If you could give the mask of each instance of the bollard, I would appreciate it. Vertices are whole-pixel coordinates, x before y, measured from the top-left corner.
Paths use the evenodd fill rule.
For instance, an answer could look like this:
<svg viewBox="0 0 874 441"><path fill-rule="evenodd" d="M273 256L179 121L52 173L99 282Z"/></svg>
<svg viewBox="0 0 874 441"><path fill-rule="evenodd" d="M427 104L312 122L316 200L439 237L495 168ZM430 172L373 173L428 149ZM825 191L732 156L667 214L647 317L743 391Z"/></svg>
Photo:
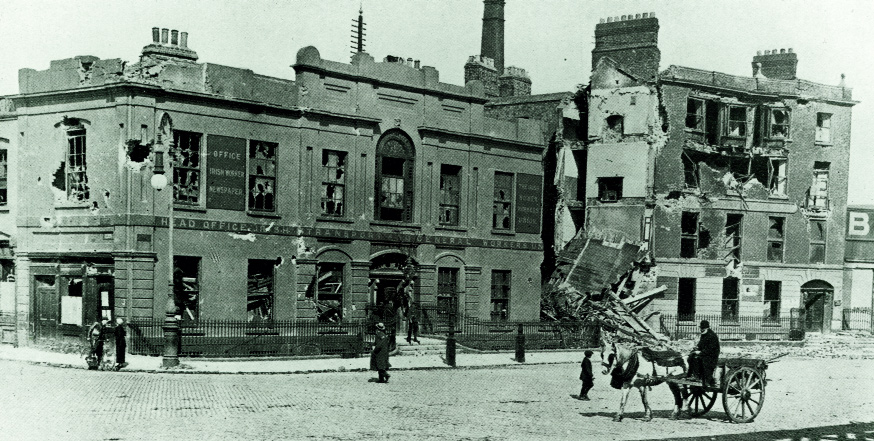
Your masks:
<svg viewBox="0 0 874 441"><path fill-rule="evenodd" d="M520 363L525 363L525 337L523 331L523 326L520 322L518 325L518 332L516 338L516 346L515 350L516 356L515 360Z"/></svg>
<svg viewBox="0 0 874 441"><path fill-rule="evenodd" d="M454 330L450 329L446 343L446 364L452 367L456 367L456 343L455 334Z"/></svg>

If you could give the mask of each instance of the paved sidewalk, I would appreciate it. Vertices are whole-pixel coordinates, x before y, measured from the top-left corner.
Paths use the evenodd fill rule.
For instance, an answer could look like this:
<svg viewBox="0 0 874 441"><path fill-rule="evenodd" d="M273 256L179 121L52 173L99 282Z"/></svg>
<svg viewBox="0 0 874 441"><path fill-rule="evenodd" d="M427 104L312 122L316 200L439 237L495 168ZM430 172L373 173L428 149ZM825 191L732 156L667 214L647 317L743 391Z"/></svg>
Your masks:
<svg viewBox="0 0 874 441"><path fill-rule="evenodd" d="M162 359L158 357L128 355L126 361L130 364L121 371L165 373L228 374L278 374L365 371L369 370L369 357L365 355L355 358L266 359L260 358L230 359L221 360L200 358L180 358L180 367L168 369L161 368ZM516 363L514 352L490 353L458 353L456 357L456 367L464 369L506 366L510 365L541 364L580 363L583 357L582 350L576 351L527 352L525 363ZM65 354L30 348L15 348L11 346L0 346L0 359L67 368L86 369L85 359L77 354ZM424 354L391 356L390 362L393 370L452 369L444 361L442 354Z"/></svg>

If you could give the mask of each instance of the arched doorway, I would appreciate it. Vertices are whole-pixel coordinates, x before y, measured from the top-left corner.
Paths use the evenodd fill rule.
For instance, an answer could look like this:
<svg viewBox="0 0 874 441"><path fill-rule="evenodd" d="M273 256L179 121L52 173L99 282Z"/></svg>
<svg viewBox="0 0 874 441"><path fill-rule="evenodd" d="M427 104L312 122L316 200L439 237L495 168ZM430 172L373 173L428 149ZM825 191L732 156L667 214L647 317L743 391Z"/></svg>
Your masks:
<svg viewBox="0 0 874 441"><path fill-rule="evenodd" d="M372 321L381 321L389 330L391 347L394 348L397 332L403 332L403 317L410 305L414 300L414 285L418 264L411 256L398 252L389 252L372 258L369 274L370 300L368 307L368 319Z"/></svg>
<svg viewBox="0 0 874 441"><path fill-rule="evenodd" d="M834 292L832 285L822 280L812 280L801 286L801 306L804 318L803 321L806 332L822 332L824 328L827 316L826 313Z"/></svg>

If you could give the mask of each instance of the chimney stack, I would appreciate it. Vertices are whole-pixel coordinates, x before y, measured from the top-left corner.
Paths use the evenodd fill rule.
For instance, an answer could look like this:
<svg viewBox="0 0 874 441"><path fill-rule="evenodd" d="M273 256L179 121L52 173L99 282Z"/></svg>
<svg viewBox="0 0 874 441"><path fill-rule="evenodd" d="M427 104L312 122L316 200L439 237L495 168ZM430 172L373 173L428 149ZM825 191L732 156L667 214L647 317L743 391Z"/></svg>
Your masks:
<svg viewBox="0 0 874 441"><path fill-rule="evenodd" d="M164 59L173 59L193 62L198 59L197 53L188 47L188 33L173 29L152 27L152 43L143 48L142 53L142 57L154 57Z"/></svg>
<svg viewBox="0 0 874 441"><path fill-rule="evenodd" d="M159 44L160 42L160 30L157 26L152 28L152 33L153 43L155 44Z"/></svg>
<svg viewBox="0 0 874 441"><path fill-rule="evenodd" d="M187 44L188 34L187 32L181 32L180 35L180 47L185 48L187 48Z"/></svg>
<svg viewBox="0 0 874 441"><path fill-rule="evenodd" d="M592 68L594 69L598 61L605 56L611 58L624 70L640 80L649 81L654 80L658 74L660 59L660 51L658 47L658 38L659 24L654 12L638 14L630 14L622 16L608 17L596 24L595 33L595 47L592 51Z"/></svg>
<svg viewBox="0 0 874 441"><path fill-rule="evenodd" d="M161 42L162 44L166 44L168 43L169 29L167 28L162 28L161 31Z"/></svg>
<svg viewBox="0 0 874 441"><path fill-rule="evenodd" d="M172 30L171 33L171 39L170 41L171 45L176 46L178 45L178 30Z"/></svg>
<svg viewBox="0 0 874 441"><path fill-rule="evenodd" d="M481 48L480 55L493 59L498 76L503 75L504 63L504 0L484 0L484 6L483 23L481 39Z"/></svg>
<svg viewBox="0 0 874 441"><path fill-rule="evenodd" d="M797 64L798 62L797 55L791 47L787 49L780 49L764 50L764 54L758 54L753 57L752 65L754 75L759 73L768 78L784 80L791 80L796 79ZM761 70L757 72L757 66L761 66Z"/></svg>

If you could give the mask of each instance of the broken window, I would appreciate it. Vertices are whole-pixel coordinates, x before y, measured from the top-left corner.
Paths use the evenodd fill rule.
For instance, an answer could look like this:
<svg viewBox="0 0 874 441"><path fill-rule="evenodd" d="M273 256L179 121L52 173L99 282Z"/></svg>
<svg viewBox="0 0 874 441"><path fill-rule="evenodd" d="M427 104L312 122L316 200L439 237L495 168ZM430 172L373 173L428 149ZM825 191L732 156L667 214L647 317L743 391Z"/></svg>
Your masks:
<svg viewBox="0 0 874 441"><path fill-rule="evenodd" d="M780 306L782 282L780 281L765 280L765 288L763 300L763 312L765 321L778 321L780 317Z"/></svg>
<svg viewBox="0 0 874 441"><path fill-rule="evenodd" d="M685 258L693 258L697 256L699 234L699 213L691 212L682 212L681 225L681 244L680 257Z"/></svg>
<svg viewBox="0 0 874 441"><path fill-rule="evenodd" d="M695 306L696 286L696 278L679 278L678 285L678 296L677 311L678 321L694 321L696 310Z"/></svg>
<svg viewBox="0 0 874 441"><path fill-rule="evenodd" d="M512 226L511 222L512 218L513 184L513 175L508 173L495 172L494 181L493 227L495 230L510 230Z"/></svg>
<svg viewBox="0 0 874 441"><path fill-rule="evenodd" d="M390 132L381 139L377 147L376 166L376 195L375 218L381 220L408 222L412 222L413 200L413 171L414 159L412 142L405 136L397 132Z"/></svg>
<svg viewBox="0 0 874 441"><path fill-rule="evenodd" d="M174 131L175 156L173 166L173 178L174 202L192 205L199 205L201 198L201 142L202 134L198 133L181 131Z"/></svg>
<svg viewBox="0 0 874 441"><path fill-rule="evenodd" d="M60 306L60 323L81 326L83 325L83 278L61 278L67 282L66 287L66 293L62 292Z"/></svg>
<svg viewBox="0 0 874 441"><path fill-rule="evenodd" d="M828 144L831 143L830 122L832 115L827 113L817 113L817 122L815 136L815 142L818 143Z"/></svg>
<svg viewBox="0 0 874 441"><path fill-rule="evenodd" d="M8 203L8 195L7 191L8 185L7 181L8 171L8 151L4 149L0 149L0 206L6 206Z"/></svg>
<svg viewBox="0 0 874 441"><path fill-rule="evenodd" d="M696 131L704 132L705 126L705 110L704 101L700 99L690 98L687 101L686 128Z"/></svg>
<svg viewBox="0 0 874 441"><path fill-rule="evenodd" d="M730 277L723 279L722 289L721 318L723 322L733 322L738 320L739 314L739 280L736 278Z"/></svg>
<svg viewBox="0 0 874 441"><path fill-rule="evenodd" d="M173 286L176 305L179 309L181 314L183 323L197 321L199 317L199 273L201 257L194 257L174 256L174 282Z"/></svg>
<svg viewBox="0 0 874 441"><path fill-rule="evenodd" d="M809 259L810 263L825 263L826 247L826 226L825 221L817 220L810 220L810 246Z"/></svg>
<svg viewBox="0 0 874 441"><path fill-rule="evenodd" d="M317 295L315 301L319 322L336 323L341 321L343 314L344 269L343 263L319 263L317 267Z"/></svg>
<svg viewBox="0 0 874 441"><path fill-rule="evenodd" d="M249 147L249 210L254 211L271 212L275 211L276 173L276 156L278 144L269 142L250 140Z"/></svg>
<svg viewBox="0 0 874 441"><path fill-rule="evenodd" d="M728 117L727 122L727 136L734 137L747 137L747 107L741 106L727 105L727 112Z"/></svg>
<svg viewBox="0 0 874 441"><path fill-rule="evenodd" d="M598 196L600 201L605 202L615 202L622 198L623 177L602 177L598 179L599 192Z"/></svg>
<svg viewBox="0 0 874 441"><path fill-rule="evenodd" d="M785 218L779 217L769 217L769 228L767 238L768 242L767 255L767 260L774 262L783 262L784 256L784 230Z"/></svg>
<svg viewBox="0 0 874 441"><path fill-rule="evenodd" d="M787 164L787 160L784 158L770 158L768 164L768 183L770 194L778 196L786 196Z"/></svg>
<svg viewBox="0 0 874 441"><path fill-rule="evenodd" d="M82 128L77 128L67 131L68 150L67 153L67 163L65 173L65 182L68 201L77 202L87 202L89 198L89 192L87 176L86 153L86 131Z"/></svg>
<svg viewBox="0 0 874 441"><path fill-rule="evenodd" d="M743 216L742 214L727 214L724 234L725 232L725 241L724 245L728 252L724 257L730 260L741 261L742 224Z"/></svg>
<svg viewBox="0 0 874 441"><path fill-rule="evenodd" d="M345 214L345 181L346 175L345 170L346 166L347 152L328 150L323 150L322 155L322 166L323 170L321 204L321 214L328 216L335 216L340 217Z"/></svg>
<svg viewBox="0 0 874 441"><path fill-rule="evenodd" d="M610 140L621 140L621 138L624 133L624 117L621 115L612 115L606 118L606 128L605 139Z"/></svg>
<svg viewBox="0 0 874 441"><path fill-rule="evenodd" d="M447 164L441 165L440 188L440 203L439 224L444 225L455 226L459 225L460 190L461 184L461 167Z"/></svg>
<svg viewBox="0 0 874 441"><path fill-rule="evenodd" d="M719 140L719 115L720 111L719 104L713 101L705 101L705 141L707 144L714 145L718 144Z"/></svg>
<svg viewBox="0 0 874 441"><path fill-rule="evenodd" d="M509 317L509 308L511 284L511 271L507 270L492 270L491 293L490 301L491 309L490 318L494 321L507 321Z"/></svg>
<svg viewBox="0 0 874 441"><path fill-rule="evenodd" d="M695 189L699 188L700 176L700 170L697 162L690 153L684 150L682 154L682 159L684 170L684 184L686 189Z"/></svg>
<svg viewBox="0 0 874 441"><path fill-rule="evenodd" d="M829 210L828 189L829 173L830 163L826 162L815 161L813 169L813 180L812 185L808 193L807 207L818 211Z"/></svg>
<svg viewBox="0 0 874 441"><path fill-rule="evenodd" d="M766 127L768 131L767 136L772 139L782 139L789 138L790 119L790 115L789 111L785 109L771 108L770 111L770 119L769 123Z"/></svg>
<svg viewBox="0 0 874 441"><path fill-rule="evenodd" d="M266 322L271 322L274 318L274 260L248 260L248 267L247 300L247 321L254 324Z"/></svg>

